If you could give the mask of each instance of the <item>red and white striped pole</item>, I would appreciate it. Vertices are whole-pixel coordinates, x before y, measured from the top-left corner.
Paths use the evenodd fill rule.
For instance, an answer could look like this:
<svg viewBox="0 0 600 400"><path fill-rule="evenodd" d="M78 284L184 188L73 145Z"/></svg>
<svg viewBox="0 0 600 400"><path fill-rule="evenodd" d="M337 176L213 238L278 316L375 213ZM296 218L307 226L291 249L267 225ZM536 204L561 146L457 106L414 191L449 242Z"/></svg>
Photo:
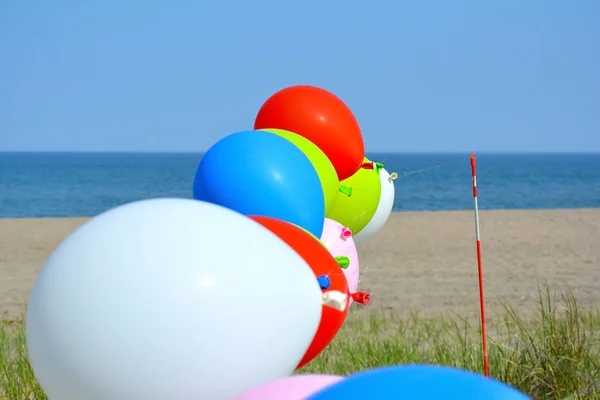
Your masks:
<svg viewBox="0 0 600 400"><path fill-rule="evenodd" d="M484 373L486 377L489 377L488 355L487 348L487 339L486 328L485 311L484 288L481 249L479 218L476 172L476 158L475 154L471 153L470 158L472 174L472 180L474 203L474 209L476 233L476 243L478 267L479 285L480 303L481 321L482 341L483 359Z"/></svg>

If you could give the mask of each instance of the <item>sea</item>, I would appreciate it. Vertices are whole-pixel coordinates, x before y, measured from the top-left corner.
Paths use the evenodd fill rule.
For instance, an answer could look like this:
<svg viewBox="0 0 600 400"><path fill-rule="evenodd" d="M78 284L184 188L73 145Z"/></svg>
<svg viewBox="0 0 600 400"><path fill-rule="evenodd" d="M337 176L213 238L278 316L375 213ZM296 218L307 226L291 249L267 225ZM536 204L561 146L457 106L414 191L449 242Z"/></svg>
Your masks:
<svg viewBox="0 0 600 400"><path fill-rule="evenodd" d="M194 173L203 154L107 153L0 153L0 217L9 218L93 216L119 205L141 199L168 197L191 198ZM493 154L484 153L476 155L479 205L481 209L543 209L566 208L600 208L600 154ZM394 211L420 211L469 210L473 208L471 168L468 154L411 154L366 154L372 160L382 162L387 171L399 174L395 183L396 193Z"/></svg>

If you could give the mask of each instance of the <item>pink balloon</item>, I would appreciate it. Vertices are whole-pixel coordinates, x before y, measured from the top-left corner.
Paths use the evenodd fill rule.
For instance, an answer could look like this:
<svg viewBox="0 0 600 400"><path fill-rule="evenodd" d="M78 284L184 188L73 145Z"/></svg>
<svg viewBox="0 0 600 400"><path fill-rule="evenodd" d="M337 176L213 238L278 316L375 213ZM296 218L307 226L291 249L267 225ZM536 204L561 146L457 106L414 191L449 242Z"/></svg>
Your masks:
<svg viewBox="0 0 600 400"><path fill-rule="evenodd" d="M342 270L347 280L350 294L354 293L358 290L359 277L359 260L355 244L350 230L339 223L326 217L321 240L334 257L342 256L347 257L350 263L348 267Z"/></svg>
<svg viewBox="0 0 600 400"><path fill-rule="evenodd" d="M343 377L331 375L296 375L276 380L253 388L235 397L233 400L302 400L315 393L343 379Z"/></svg>

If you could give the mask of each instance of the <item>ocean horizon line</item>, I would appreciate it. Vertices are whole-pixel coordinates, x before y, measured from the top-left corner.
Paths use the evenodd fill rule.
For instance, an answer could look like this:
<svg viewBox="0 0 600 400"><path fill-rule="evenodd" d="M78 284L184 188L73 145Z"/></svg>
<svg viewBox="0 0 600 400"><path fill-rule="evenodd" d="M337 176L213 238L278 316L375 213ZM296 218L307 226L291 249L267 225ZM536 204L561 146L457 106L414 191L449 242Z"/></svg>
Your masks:
<svg viewBox="0 0 600 400"><path fill-rule="evenodd" d="M393 151L366 151L365 154L403 155L454 155L454 156L474 154L479 155L600 155L600 151L401 151L397 152ZM40 151L10 150L6 151L2 150L0 154L13 155L74 155L201 155L206 153L206 151L125 151L116 150L110 151Z"/></svg>

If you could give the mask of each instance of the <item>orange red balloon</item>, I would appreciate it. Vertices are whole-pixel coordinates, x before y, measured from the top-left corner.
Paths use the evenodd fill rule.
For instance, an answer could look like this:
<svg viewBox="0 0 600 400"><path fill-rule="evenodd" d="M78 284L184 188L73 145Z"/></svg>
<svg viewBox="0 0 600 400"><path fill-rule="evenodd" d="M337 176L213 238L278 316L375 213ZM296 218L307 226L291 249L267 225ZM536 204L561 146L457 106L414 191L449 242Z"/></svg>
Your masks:
<svg viewBox="0 0 600 400"><path fill-rule="evenodd" d="M307 263L315 273L315 279L326 276L330 283L328 288L322 291L336 290L348 294L348 287L346 279L337 262L329 252L320 242L300 228L284 221L273 218L261 216L251 216L250 218L269 229L295 250ZM297 368L301 368L322 352L333 339L341 327L347 315L349 305L347 304L343 312L324 305L319 327L314 339Z"/></svg>
<svg viewBox="0 0 600 400"><path fill-rule="evenodd" d="M300 85L286 88L275 93L265 102L257 114L254 126L254 130L273 128L291 131L308 139L321 149L328 157L336 170L340 181L348 178L361 168L364 157L364 144L359 124L349 107L335 95L323 89L314 86Z"/></svg>

